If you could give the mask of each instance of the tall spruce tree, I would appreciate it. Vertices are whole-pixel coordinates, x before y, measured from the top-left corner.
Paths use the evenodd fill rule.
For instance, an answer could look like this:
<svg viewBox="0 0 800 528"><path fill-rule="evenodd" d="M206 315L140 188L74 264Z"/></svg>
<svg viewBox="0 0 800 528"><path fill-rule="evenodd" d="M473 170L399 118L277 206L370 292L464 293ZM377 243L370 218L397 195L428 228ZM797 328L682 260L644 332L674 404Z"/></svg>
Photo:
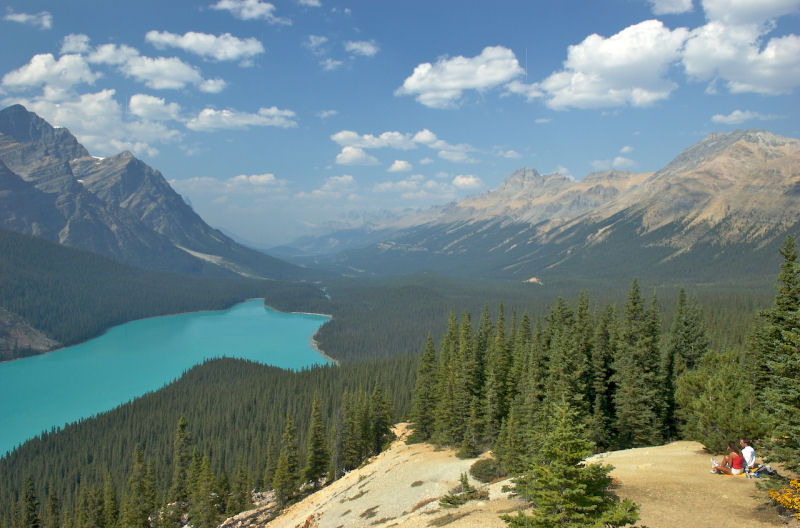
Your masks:
<svg viewBox="0 0 800 528"><path fill-rule="evenodd" d="M657 312L654 302L649 310L645 310L638 285L638 281L634 279L625 305L618 344L614 360L614 380L616 391L614 395L616 440L617 445L622 448L636 447L657 444L662 440L663 426L660 408L663 395L659 370L660 358L658 343Z"/></svg>
<svg viewBox="0 0 800 528"><path fill-rule="evenodd" d="M150 528L149 518L155 507L151 494L152 486L148 479L147 468L141 446L137 445L135 449L128 485L128 489L120 520L123 528Z"/></svg>
<svg viewBox="0 0 800 528"><path fill-rule="evenodd" d="M709 346L709 340L703 320L702 313L694 299L689 300L683 288L680 288L675 316L670 329L668 345L664 350L661 367L664 383L664 416L665 434L667 438L674 438L680 427L677 420L676 413L675 394L678 378L682 373L695 367L708 350Z"/></svg>
<svg viewBox="0 0 800 528"><path fill-rule="evenodd" d="M61 524L61 511L60 502L57 495L54 490L51 490L48 496L47 513L45 528L58 528ZM113 528L114 525L109 525Z"/></svg>
<svg viewBox="0 0 800 528"><path fill-rule="evenodd" d="M291 416L287 414L286 423L281 442L281 450L272 484L278 501L280 505L284 505L293 498L297 490L298 476L298 472L297 433Z"/></svg>
<svg viewBox="0 0 800 528"><path fill-rule="evenodd" d="M187 486L189 467L191 462L192 452L192 442L191 435L188 429L188 423L182 414L177 423L173 443L173 456L172 461L173 469L171 486L169 492L168 498L170 502L185 502L188 498L188 490Z"/></svg>
<svg viewBox="0 0 800 528"><path fill-rule="evenodd" d="M21 511L21 524L22 528L41 528L41 520L39 512L39 502L36 495L34 483L32 478L28 477L25 482Z"/></svg>
<svg viewBox="0 0 800 528"><path fill-rule="evenodd" d="M325 474L328 468L329 462L329 456L327 446L327 438L325 425L322 418L319 398L315 394L312 404L308 434L308 446L306 450L306 463L303 472L303 481L312 481L315 489L318 487L319 481Z"/></svg>
<svg viewBox="0 0 800 528"><path fill-rule="evenodd" d="M437 403L436 386L437 372L436 353L434 344L430 332L427 337L425 349L420 359L413 395L413 403L411 418L414 423L413 440L424 441L431 439L434 433L435 423L435 411Z"/></svg>
<svg viewBox="0 0 800 528"><path fill-rule="evenodd" d="M529 514L518 512L516 516L506 515L502 517L510 526L551 528L556 527L616 527L634 523L638 518L638 506L628 499L622 501L610 490L611 480L608 474L613 467L596 464L584 464L585 458L591 454L593 445L585 436L585 431L577 412L572 409L567 401L556 404L550 403L544 419L539 425L540 432L539 443L532 447L532 461L528 472L514 480L516 493L530 502L532 508Z"/></svg>
<svg viewBox="0 0 800 528"><path fill-rule="evenodd" d="M216 503L214 480L214 476L211 469L211 464L208 454L202 457L198 470L194 486L190 491L191 505L189 511L189 519L193 527L198 528L212 528L216 526L218 517Z"/></svg>
<svg viewBox="0 0 800 528"><path fill-rule="evenodd" d="M114 528L117 524L119 516L119 511L116 488L112 477L109 471L107 470L104 477L103 494L103 504L104 524L105 528Z"/></svg>
<svg viewBox="0 0 800 528"><path fill-rule="evenodd" d="M800 471L800 264L794 239L788 235L780 252L783 258L778 279L777 293L772 309L761 314L766 323L757 336L756 341L757 367L759 371L762 389L760 393L770 428L769 440L765 446L768 460L781 463L789 470Z"/></svg>

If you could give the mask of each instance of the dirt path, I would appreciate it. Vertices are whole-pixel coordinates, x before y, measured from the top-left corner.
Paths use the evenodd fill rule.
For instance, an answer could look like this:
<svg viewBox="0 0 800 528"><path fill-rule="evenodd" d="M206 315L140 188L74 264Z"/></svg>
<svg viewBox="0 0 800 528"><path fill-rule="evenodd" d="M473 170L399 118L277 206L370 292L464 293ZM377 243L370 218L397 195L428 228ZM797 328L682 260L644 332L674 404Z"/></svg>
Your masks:
<svg viewBox="0 0 800 528"><path fill-rule="evenodd" d="M651 528L695 527L700 528L745 527L752 528L786 526L779 521L774 509L765 506L765 494L756 488L756 479L710 474L710 457L698 442L680 441L661 446L626 450L602 454L593 459L615 467L611 475L619 484L615 490L618 495L630 498L640 505L641 523Z"/></svg>
<svg viewBox="0 0 800 528"><path fill-rule="evenodd" d="M367 465L350 473L334 483L291 507L266 526L286 528L392 527L413 528L433 526L489 528L507 526L498 516L516 511L525 504L501 490L506 481L488 486L489 500L469 502L458 508L442 508L437 500L456 486L460 477L476 461L458 459L452 450L437 449L427 444L407 445L402 439L406 433L406 424L398 424L396 431L401 439ZM613 452L596 456L591 460L616 466L611 474L615 481L615 491L619 496L630 498L640 505L641 518L638 524L653 528L754 528L773 527L800 528L800 522L782 524L774 509L765 505L765 494L756 488L756 480L710 474L710 458L699 443L682 441L662 446ZM231 528L262 527L263 522L232 523Z"/></svg>

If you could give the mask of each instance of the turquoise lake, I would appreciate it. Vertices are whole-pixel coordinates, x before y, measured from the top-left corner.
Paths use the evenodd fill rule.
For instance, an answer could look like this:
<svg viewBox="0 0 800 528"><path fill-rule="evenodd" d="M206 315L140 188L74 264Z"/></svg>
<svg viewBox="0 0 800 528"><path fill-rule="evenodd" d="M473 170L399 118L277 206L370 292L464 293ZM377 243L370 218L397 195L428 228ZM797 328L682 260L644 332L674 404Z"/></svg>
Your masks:
<svg viewBox="0 0 800 528"><path fill-rule="evenodd" d="M197 312L139 320L115 327L93 340L46 354L0 364L0 456L43 431L109 410L147 392L155 390L174 380L185 371L206 359L223 356L247 359L288 369L299 369L328 361L311 346L311 338L328 317L317 315L278 312L264 306L263 300L250 300L223 311Z"/></svg>

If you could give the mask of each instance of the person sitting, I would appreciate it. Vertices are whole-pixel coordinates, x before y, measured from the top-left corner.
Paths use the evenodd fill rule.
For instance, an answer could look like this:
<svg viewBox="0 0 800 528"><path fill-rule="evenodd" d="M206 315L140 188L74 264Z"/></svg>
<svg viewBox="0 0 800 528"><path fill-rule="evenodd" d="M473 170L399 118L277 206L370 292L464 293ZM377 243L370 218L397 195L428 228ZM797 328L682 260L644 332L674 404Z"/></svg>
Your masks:
<svg viewBox="0 0 800 528"><path fill-rule="evenodd" d="M755 449L751 446L751 442L749 438L740 438L740 444L742 447L741 453L744 458L745 462L745 467L747 470L751 470L756 466L755 457Z"/></svg>
<svg viewBox="0 0 800 528"><path fill-rule="evenodd" d="M713 473L723 473L729 475L737 475L744 472L744 458L734 442L728 442L728 452L723 459L721 463L717 463L715 467L710 471Z"/></svg>

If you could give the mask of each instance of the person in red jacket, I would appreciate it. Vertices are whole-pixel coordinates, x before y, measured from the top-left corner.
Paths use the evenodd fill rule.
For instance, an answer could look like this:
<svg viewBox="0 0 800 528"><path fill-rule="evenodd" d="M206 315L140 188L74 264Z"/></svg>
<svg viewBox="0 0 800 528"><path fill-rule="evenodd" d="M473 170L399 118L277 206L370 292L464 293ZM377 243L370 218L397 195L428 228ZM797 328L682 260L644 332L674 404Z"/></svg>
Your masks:
<svg viewBox="0 0 800 528"><path fill-rule="evenodd" d="M721 463L717 463L713 458L712 461L715 465L710 472L714 473L724 473L730 475L735 475L743 473L745 464L744 457L735 442L728 442L728 452L722 460Z"/></svg>

